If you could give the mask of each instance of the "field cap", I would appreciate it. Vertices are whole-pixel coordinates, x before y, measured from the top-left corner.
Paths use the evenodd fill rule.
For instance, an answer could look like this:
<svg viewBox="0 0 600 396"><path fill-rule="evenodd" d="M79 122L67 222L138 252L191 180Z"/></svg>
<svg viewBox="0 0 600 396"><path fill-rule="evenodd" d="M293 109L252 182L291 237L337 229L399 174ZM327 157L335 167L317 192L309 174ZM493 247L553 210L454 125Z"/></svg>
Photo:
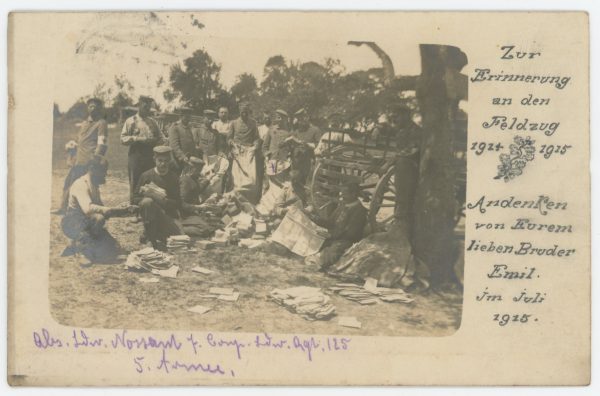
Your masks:
<svg viewBox="0 0 600 396"><path fill-rule="evenodd" d="M169 146L161 145L153 148L153 152L157 155L166 155L171 153L172 152L172 148Z"/></svg>

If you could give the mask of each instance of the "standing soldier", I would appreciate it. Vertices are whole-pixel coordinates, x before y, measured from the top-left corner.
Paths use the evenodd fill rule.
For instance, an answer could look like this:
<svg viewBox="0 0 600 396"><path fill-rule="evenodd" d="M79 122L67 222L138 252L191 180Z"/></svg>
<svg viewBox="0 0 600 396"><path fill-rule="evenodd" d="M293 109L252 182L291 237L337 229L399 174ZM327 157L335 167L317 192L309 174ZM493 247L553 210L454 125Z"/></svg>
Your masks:
<svg viewBox="0 0 600 396"><path fill-rule="evenodd" d="M264 141L272 123L270 114L268 112L264 112L262 118L262 124L258 127L258 131L260 139Z"/></svg>
<svg viewBox="0 0 600 396"><path fill-rule="evenodd" d="M203 124L198 128L194 130L196 136L195 138L198 149L203 155L204 162L210 165L209 157L219 154L223 149L223 144L222 142L224 139L217 130L212 127L214 121L216 117L216 113L212 110L208 109L203 112L204 117Z"/></svg>
<svg viewBox="0 0 600 396"><path fill-rule="evenodd" d="M322 135L322 131L311 123L306 110L302 108L294 114L297 120L297 127L294 131L293 135L303 144L294 146L291 153L292 169L297 170L298 172L298 181L304 186L311 170L312 160L314 157L314 151L320 140Z"/></svg>
<svg viewBox="0 0 600 396"><path fill-rule="evenodd" d="M256 158L260 155L260 141L257 128L256 121L250 117L250 110L248 104L244 103L240 105L240 117L235 120L231 123L231 128L228 140L232 160L231 169L232 182L235 189L245 195L248 200L254 204L258 203L262 190L262 185L259 185L258 174L258 165L261 160Z"/></svg>
<svg viewBox="0 0 600 396"><path fill-rule="evenodd" d="M96 98L87 99L87 105L88 117L82 124L77 139L77 149L74 164L71 168L64 182L63 193L60 209L55 213L60 214L65 213L67 207L69 190L74 181L87 173L89 161L96 156L105 156L107 149L107 135L108 137L107 123L103 116L103 104L101 100Z"/></svg>
<svg viewBox="0 0 600 396"><path fill-rule="evenodd" d="M169 144L172 149L175 160L180 172L191 165L190 158L195 157L200 158L202 154L200 150L197 148L193 133L190 124L192 109L187 107L182 107L176 112L181 115L180 120L171 126L169 130Z"/></svg>
<svg viewBox="0 0 600 396"><path fill-rule="evenodd" d="M121 144L129 146L128 161L128 169L130 188L130 201L132 205L134 201L134 192L142 173L154 167L153 154L153 148L162 142L162 134L156 121L150 117L150 112L153 99L147 96L140 96L138 103L138 112L134 115L125 121L121 134Z"/></svg>
<svg viewBox="0 0 600 396"><path fill-rule="evenodd" d="M209 185L204 191L206 197L214 193L221 194L224 192L227 180L227 175L230 169L229 159L225 153L226 148L225 137L212 127L217 114L212 110L208 109L204 111L204 120L202 125L198 128L194 129L195 138L198 149L202 152L203 161L206 166L202 173L209 181Z"/></svg>
<svg viewBox="0 0 600 396"><path fill-rule="evenodd" d="M232 122L229 118L229 109L225 106L221 106L218 110L218 119L212 124L212 128L216 130L225 138L231 133Z"/></svg>
<svg viewBox="0 0 600 396"><path fill-rule="evenodd" d="M293 135L289 130L289 116L284 110L278 109L275 113L275 126L269 130L264 140L262 147L264 156L267 161L267 175L275 175L290 167L288 159L289 153L289 149L285 140Z"/></svg>
<svg viewBox="0 0 600 396"><path fill-rule="evenodd" d="M305 143L313 149L317 146L322 135L322 131L316 126L311 123L309 119L307 111L303 108L294 113L297 120L297 126L294 131L294 136L299 140Z"/></svg>
<svg viewBox="0 0 600 396"><path fill-rule="evenodd" d="M395 208L394 212L395 216L395 222L405 229L412 238L412 231L414 223L414 207L419 175L420 148L422 135L421 128L412 121L412 113L410 109L404 106L396 106L392 110L392 123L390 127L398 155L395 162L395 172L394 176L396 195Z"/></svg>

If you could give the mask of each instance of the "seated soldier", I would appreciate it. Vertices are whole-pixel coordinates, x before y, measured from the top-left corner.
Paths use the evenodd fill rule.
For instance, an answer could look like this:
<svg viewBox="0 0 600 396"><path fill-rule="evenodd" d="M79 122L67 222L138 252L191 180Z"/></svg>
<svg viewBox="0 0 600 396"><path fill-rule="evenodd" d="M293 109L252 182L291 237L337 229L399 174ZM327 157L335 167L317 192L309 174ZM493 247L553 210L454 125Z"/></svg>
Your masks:
<svg viewBox="0 0 600 396"><path fill-rule="evenodd" d="M182 202L183 215L188 215L195 214L200 208L201 196L208 185L209 181L202 177L202 171L205 163L200 158L194 157L190 157L190 167L183 172L180 178L180 194Z"/></svg>
<svg viewBox="0 0 600 396"><path fill-rule="evenodd" d="M351 183L341 188L342 200L334 211L324 220L314 219L317 224L327 228L329 230L330 236L325 242L321 251L317 257L308 257L308 261L316 261L322 270L325 271L339 260L346 250L363 238L363 231L365 227L367 219L367 210L358 199L360 191L359 185L355 183Z"/></svg>
<svg viewBox="0 0 600 396"><path fill-rule="evenodd" d="M166 250L166 239L172 235L181 235L184 233L174 220L178 218L181 207L179 177L177 173L171 166L171 157L172 149L168 146L157 146L153 148L155 167L142 174L134 194L134 201L140 206L140 213L144 226L144 235L140 238L140 242L150 241L155 249Z"/></svg>
<svg viewBox="0 0 600 396"><path fill-rule="evenodd" d="M183 216L182 225L184 233L189 236L206 237L211 236L218 227L202 214L202 208L200 204L205 191L206 191L210 181L202 177L204 163L200 158L192 157L190 159L191 167L183 173L180 179L180 192L182 203L182 212Z"/></svg>
<svg viewBox="0 0 600 396"><path fill-rule="evenodd" d="M87 163L87 173L75 181L69 189L67 211L61 222L61 227L65 235L72 240L71 245L65 249L62 255L67 256L78 254L83 254L90 263L114 263L121 250L118 243L104 227L106 221L109 217L125 214L133 214L136 208L132 206L125 208L111 208L103 205L100 194L99 185L104 184L108 165L107 161L103 158L95 157Z"/></svg>

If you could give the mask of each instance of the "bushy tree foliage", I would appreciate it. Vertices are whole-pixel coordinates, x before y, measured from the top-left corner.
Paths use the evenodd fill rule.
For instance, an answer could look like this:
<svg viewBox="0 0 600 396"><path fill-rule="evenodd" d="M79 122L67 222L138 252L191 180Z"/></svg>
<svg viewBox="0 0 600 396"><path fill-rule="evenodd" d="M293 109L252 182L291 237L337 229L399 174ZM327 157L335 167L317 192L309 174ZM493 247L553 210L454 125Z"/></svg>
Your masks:
<svg viewBox="0 0 600 396"><path fill-rule="evenodd" d="M197 111L201 111L207 108L214 108L217 104L218 99L223 95L224 91L220 82L220 76L221 66L215 62L205 50L200 49L195 51L191 57L187 58L183 61L183 65L177 63L171 67L169 80L171 87L165 94L165 98L173 100L178 99Z"/></svg>
<svg viewBox="0 0 600 396"><path fill-rule="evenodd" d="M384 85L382 68L377 68L347 73L338 60L326 59L322 62L291 62L281 55L275 55L266 60L260 84L254 75L247 73L240 74L228 92L224 90L220 82L220 66L213 61L205 51L197 50L192 57L185 59L183 67L178 64L171 67L170 88L165 93L165 98L171 101L177 99L188 103L198 110L226 105L234 117L237 113L237 105L243 101L249 102L256 116L266 112L271 113L278 109L283 109L291 115L302 108L306 109L315 123L324 125L327 117L333 113L340 113L348 126L353 129L362 129L376 121L379 115L389 110L391 104L402 102L414 107L414 99L399 96L398 91Z"/></svg>

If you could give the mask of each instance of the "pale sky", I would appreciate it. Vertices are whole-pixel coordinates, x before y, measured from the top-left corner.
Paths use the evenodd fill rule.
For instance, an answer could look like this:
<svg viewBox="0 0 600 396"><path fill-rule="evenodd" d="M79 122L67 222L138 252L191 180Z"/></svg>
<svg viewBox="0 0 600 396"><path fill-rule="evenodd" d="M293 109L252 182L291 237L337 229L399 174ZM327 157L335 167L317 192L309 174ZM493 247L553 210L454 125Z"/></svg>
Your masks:
<svg viewBox="0 0 600 396"><path fill-rule="evenodd" d="M265 61L271 56L281 54L288 60L321 62L328 57L339 59L348 72L380 66L380 61L369 48L346 45L348 40L368 40L377 42L392 58L397 74L420 74L420 64L418 42L407 40L397 17L389 24L380 15L377 24L369 23L371 19L362 15L360 19L354 13L334 14L229 13L214 12L210 13L157 13L157 19L147 13L61 14L57 26L56 54L63 62L64 69L55 73L56 100L62 111L66 110L80 97L90 95L98 83L112 84L115 75L124 75L133 83L136 95L147 94L163 104L162 93L167 86L156 87L156 81L161 75L168 82L169 66L174 63L181 62L196 49L204 48L221 67L221 81L228 88L240 73L251 72L260 82ZM194 19L205 25L202 30L192 25Z"/></svg>

